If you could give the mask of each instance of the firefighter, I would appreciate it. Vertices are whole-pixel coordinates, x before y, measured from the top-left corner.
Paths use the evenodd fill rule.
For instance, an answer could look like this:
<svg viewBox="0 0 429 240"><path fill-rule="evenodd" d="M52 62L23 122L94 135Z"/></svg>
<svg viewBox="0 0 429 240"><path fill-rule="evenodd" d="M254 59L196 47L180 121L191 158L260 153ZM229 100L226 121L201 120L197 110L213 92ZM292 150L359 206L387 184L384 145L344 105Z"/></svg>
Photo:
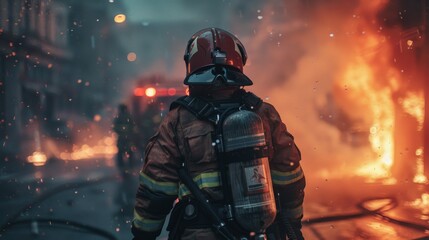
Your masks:
<svg viewBox="0 0 429 240"><path fill-rule="evenodd" d="M146 147L144 165L140 173L140 183L137 191L132 228L134 240L155 239L161 232L166 217L172 209L168 225L169 239L265 239L285 239L287 234L289 239L303 239L301 231L305 182L304 174L300 164L301 154L288 130L274 107L242 88L254 84L243 72L247 57L245 49L241 42L232 34L219 28L208 28L199 31L192 36L185 50L186 76L184 83L189 86L190 95L181 98L171 105L171 109ZM248 199L266 193L271 200L255 206L269 205L274 202L274 206L258 209L267 212L264 219L256 218L257 224L265 221L265 225L259 228L261 235L246 229L246 215L238 216L240 206L237 202L236 192L230 190L233 181L246 185L241 197ZM232 145L226 145L219 136L228 134L227 129L233 130L241 127L245 131L260 131L251 134L252 141L242 149L227 151ZM249 127L245 124L228 126L237 119L242 120L255 119L261 123L255 127ZM245 113L252 117L240 119L239 114L224 118L228 109L232 109L237 102L240 106L234 113ZM255 164L245 168L240 167L247 164ZM186 181L184 175L190 177L191 181ZM242 158L250 158L236 164ZM243 139L242 135L232 139ZM246 107L247 112L239 111ZM255 219L250 217L249 222ZM222 125L223 130L217 126Z"/></svg>
<svg viewBox="0 0 429 240"><path fill-rule="evenodd" d="M117 161L117 165L120 169L124 169L125 165L124 157L128 158L128 164L130 167L132 166L133 152L135 132L135 125L134 121L125 104L118 104L118 115L114 118L113 125L113 129L117 136L117 149L118 149L116 161Z"/></svg>

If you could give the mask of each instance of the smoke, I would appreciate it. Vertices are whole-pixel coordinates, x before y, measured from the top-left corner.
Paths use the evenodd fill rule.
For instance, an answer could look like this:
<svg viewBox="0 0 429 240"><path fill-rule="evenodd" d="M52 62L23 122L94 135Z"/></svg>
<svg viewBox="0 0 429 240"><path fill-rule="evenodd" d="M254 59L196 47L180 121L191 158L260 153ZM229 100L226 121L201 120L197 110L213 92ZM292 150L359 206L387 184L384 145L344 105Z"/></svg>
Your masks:
<svg viewBox="0 0 429 240"><path fill-rule="evenodd" d="M135 61L141 74L162 73L175 80L184 76L184 68L182 59L183 49L189 37L196 31L204 27L213 26L223 27L238 36L245 46L249 56L248 62L245 67L245 72L254 82L254 87L247 88L275 105L291 133L294 135L303 155L303 163L310 171L324 175L334 170L338 177L353 175L357 168L367 161L374 161L377 157L371 148L368 138L370 128L377 114L368 107L377 96L365 94L369 91L389 91L385 94L389 96L399 88L397 72L392 67L392 58L391 49L393 40L385 36L399 36L389 31L398 31L390 26L390 30L384 25L393 23L381 22L379 14L387 6L388 0L365 1L361 0L342 1L338 0L291 0L266 3L252 1L253 4L241 4L235 5L231 2L223 2L216 6L225 14L220 17L214 17L206 11L207 19L198 21L186 27L181 22L165 24L153 23L143 27L147 33L135 37L142 50L136 51L139 59L146 59L142 62ZM368 90L355 84L367 81L372 87ZM134 84L129 84L126 92L130 92ZM142 26L133 29L133 33L141 30Z"/></svg>
<svg viewBox="0 0 429 240"><path fill-rule="evenodd" d="M353 175L354 171L366 160L376 159L368 144L357 144L346 140L353 134L353 123L358 122L368 131L372 112L368 114L367 102L356 101L355 92L343 83L344 72L355 64L360 55L364 57L369 55L373 58L378 54L385 57L377 60L386 66L390 56L385 52L381 52L383 41L369 33L377 33L380 27L377 21L377 12L384 7L386 0L369 2L365 1L322 1L308 3L300 1L291 1L281 6L285 11L278 10L280 6L268 6L263 10L264 14L253 35L244 41L250 56L250 64L246 66L246 73L255 81L255 86L249 90L254 91L276 107L301 150L303 159L302 164L314 175L333 178ZM287 16L278 16L279 11ZM363 140L368 142L368 136ZM381 79L386 79L385 75Z"/></svg>

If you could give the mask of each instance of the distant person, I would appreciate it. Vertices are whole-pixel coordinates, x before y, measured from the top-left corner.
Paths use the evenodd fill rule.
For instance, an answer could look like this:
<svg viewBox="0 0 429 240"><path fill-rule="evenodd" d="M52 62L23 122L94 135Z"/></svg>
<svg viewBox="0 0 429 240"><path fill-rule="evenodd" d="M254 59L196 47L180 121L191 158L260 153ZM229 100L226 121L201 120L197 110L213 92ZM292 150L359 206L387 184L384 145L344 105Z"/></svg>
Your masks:
<svg viewBox="0 0 429 240"><path fill-rule="evenodd" d="M113 129L117 136L117 146L118 150L117 155L117 166L122 169L125 167L124 157L128 158L128 163L130 167L132 166L133 156L133 149L135 145L134 141L135 137L135 123L132 116L129 112L127 106L124 104L120 104L118 107L118 113L113 122Z"/></svg>
<svg viewBox="0 0 429 240"><path fill-rule="evenodd" d="M179 199L172 210L168 227L169 239L193 240L198 239L210 240L231 239L285 239L302 240L303 236L301 232L302 225L305 178L300 163L301 155L292 135L287 129L275 107L242 88L254 84L243 72L243 67L246 62L247 56L243 45L234 35L219 28L207 28L195 33L189 41L185 51L186 75L184 83L189 86L190 94L179 98L171 105L169 114L164 117L155 135L149 140L145 154L144 165L140 173L140 184L137 191L132 232L135 240L154 240L161 233L165 220L177 198Z"/></svg>

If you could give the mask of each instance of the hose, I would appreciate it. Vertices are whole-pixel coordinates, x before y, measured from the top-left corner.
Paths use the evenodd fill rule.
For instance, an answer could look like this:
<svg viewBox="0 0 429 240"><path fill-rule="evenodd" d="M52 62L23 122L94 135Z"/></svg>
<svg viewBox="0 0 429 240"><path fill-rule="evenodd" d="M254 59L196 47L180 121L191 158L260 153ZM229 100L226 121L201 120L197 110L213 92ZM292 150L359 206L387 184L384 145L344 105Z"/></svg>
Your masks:
<svg viewBox="0 0 429 240"><path fill-rule="evenodd" d="M23 207L5 221L0 227L0 233L6 232L10 227L14 225L27 223L32 221L51 222L55 222L59 224L73 225L79 228L88 230L96 234L100 235L109 239L116 240L114 236L107 232L101 229L76 222L67 220L57 219L35 219L17 220L23 213L31 209L35 205L39 204L50 197L57 194L70 189L80 188L92 185L94 185L110 181L115 180L115 176L111 175L113 176L108 176L95 180L70 183L63 184L54 188L49 190L38 197L33 201L29 203Z"/></svg>
<svg viewBox="0 0 429 240"><path fill-rule="evenodd" d="M374 200L379 200L377 199L370 199L368 200L360 202L357 206L362 210L362 211L372 215L377 216L386 221L399 225L420 231L429 231L429 226L427 226L420 224L405 221L396 219L385 215L382 213L392 209L398 205L396 198L394 202L393 201L394 206L393 207L388 209L384 209L384 207L380 207L379 209L375 210L370 210L364 206L366 202Z"/></svg>
<svg viewBox="0 0 429 240"><path fill-rule="evenodd" d="M379 198L371 198L365 199L358 203L357 206L361 211L357 213L333 215L324 217L308 219L302 221L303 226L310 226L314 224L351 219L369 216L375 216L380 218L388 222L416 230L424 232L429 230L429 226L427 226L411 222L400 220L387 216L382 213L392 210L398 206L398 200L394 197L383 197ZM370 209L365 207L366 203L371 201L375 201L378 200L387 200L387 203L375 209Z"/></svg>
<svg viewBox="0 0 429 240"><path fill-rule="evenodd" d="M15 221L10 223L9 226L10 227L15 225L30 224L34 222L41 223L49 224L51 227L52 225L51 224L57 224L66 226L70 227L74 227L85 230L96 235L98 235L110 240L117 240L117 238L109 232L102 229L87 225L74 221L73 221L62 219L39 218L38 218L34 219L24 219Z"/></svg>

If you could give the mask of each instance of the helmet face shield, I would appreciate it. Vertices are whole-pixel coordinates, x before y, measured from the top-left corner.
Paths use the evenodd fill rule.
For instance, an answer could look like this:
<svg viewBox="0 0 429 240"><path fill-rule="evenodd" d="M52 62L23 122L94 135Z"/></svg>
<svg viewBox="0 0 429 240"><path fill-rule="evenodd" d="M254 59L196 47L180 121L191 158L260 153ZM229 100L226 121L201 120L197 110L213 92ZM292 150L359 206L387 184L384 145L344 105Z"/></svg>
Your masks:
<svg viewBox="0 0 429 240"><path fill-rule="evenodd" d="M184 83L187 85L213 85L218 79L222 80L224 85L233 86L248 86L254 83L245 75L239 71L231 68L225 67L209 67L203 68L190 75L185 78Z"/></svg>
<svg viewBox="0 0 429 240"><path fill-rule="evenodd" d="M215 79L224 79L223 84L231 86L238 86L253 85L252 81L246 76L243 73L243 67L245 64L247 59L247 55L244 47L237 37L227 31L217 28L208 28L199 31L193 35L189 41L185 51L184 59L186 64L186 77L183 84L190 85L204 85L215 84Z"/></svg>

